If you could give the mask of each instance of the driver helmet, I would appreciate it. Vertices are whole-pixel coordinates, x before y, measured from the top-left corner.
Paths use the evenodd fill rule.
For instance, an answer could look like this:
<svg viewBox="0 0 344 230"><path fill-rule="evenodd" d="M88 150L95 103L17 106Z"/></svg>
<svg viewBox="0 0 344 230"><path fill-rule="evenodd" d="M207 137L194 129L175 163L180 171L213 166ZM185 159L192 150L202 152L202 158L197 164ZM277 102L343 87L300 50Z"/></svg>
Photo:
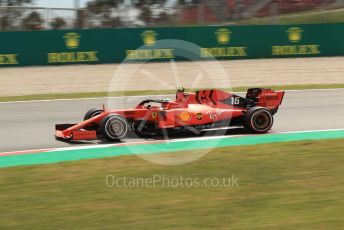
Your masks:
<svg viewBox="0 0 344 230"><path fill-rule="evenodd" d="M177 92L183 92L184 94L185 88L183 87L178 87Z"/></svg>
<svg viewBox="0 0 344 230"><path fill-rule="evenodd" d="M182 102L185 97L184 91L185 93L185 88L183 87L178 87L176 95L176 98L178 102Z"/></svg>

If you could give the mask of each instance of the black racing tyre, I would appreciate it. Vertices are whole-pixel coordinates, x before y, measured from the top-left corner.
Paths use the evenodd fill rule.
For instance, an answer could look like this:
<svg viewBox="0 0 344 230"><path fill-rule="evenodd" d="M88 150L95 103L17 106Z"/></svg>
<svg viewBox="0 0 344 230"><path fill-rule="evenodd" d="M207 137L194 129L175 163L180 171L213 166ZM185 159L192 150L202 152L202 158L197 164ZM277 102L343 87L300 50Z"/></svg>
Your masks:
<svg viewBox="0 0 344 230"><path fill-rule="evenodd" d="M274 120L272 115L269 110L266 109L262 107L253 107L246 112L245 117L245 126L250 132L255 133L265 133L269 131L272 128Z"/></svg>
<svg viewBox="0 0 344 230"><path fill-rule="evenodd" d="M102 119L99 126L99 134L106 140L110 142L119 141L125 137L128 131L128 123L126 119L121 116L113 114L109 115Z"/></svg>
<svg viewBox="0 0 344 230"><path fill-rule="evenodd" d="M98 109L91 109L85 114L84 118L84 122L85 121L98 115L102 113L103 111L104 113L104 110Z"/></svg>

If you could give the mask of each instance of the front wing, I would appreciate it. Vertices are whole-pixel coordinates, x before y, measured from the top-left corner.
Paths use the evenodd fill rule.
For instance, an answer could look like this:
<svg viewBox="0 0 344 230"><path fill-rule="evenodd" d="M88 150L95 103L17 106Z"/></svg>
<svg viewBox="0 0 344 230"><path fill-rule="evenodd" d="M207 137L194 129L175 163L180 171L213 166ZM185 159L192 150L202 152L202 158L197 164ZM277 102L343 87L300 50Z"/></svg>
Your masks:
<svg viewBox="0 0 344 230"><path fill-rule="evenodd" d="M64 140L72 140L76 141L85 140L93 140L97 139L97 134L95 130L88 130L82 129L78 130L74 130L70 132L64 132L67 130L72 128L78 124L59 124L55 126L55 136L57 139Z"/></svg>

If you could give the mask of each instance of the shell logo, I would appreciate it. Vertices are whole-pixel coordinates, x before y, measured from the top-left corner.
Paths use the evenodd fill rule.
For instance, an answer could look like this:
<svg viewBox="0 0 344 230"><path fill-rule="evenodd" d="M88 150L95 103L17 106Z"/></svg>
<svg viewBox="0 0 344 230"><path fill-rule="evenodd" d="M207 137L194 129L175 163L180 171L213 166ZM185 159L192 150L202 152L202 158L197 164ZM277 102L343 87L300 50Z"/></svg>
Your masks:
<svg viewBox="0 0 344 230"><path fill-rule="evenodd" d="M182 111L178 116L178 118L181 119L179 120L183 122L187 122L189 121L191 117L190 113L186 111Z"/></svg>

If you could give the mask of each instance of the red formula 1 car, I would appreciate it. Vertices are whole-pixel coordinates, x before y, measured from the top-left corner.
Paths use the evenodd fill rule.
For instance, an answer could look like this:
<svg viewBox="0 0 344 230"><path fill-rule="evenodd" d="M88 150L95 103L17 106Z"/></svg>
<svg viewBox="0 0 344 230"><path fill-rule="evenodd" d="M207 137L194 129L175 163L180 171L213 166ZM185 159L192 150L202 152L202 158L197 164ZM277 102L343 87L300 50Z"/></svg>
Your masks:
<svg viewBox="0 0 344 230"><path fill-rule="evenodd" d="M176 100L145 100L138 104L134 109L109 110L99 109L93 109L87 112L84 118L84 121L78 124L62 124L56 125L56 131L55 135L57 139L68 140L91 140L100 138L110 141L118 141L122 139L126 136L128 131L132 131L139 136L146 133L158 133L163 130L174 131L192 130L200 133L203 131L229 128L235 126L241 126L246 127L251 133L266 133L273 127L273 116L277 111L282 102L285 92L283 91L274 91L270 89L255 88L249 89L245 98L237 95L219 90L203 90L192 93L187 93L182 89L178 89L176 96Z"/></svg>

